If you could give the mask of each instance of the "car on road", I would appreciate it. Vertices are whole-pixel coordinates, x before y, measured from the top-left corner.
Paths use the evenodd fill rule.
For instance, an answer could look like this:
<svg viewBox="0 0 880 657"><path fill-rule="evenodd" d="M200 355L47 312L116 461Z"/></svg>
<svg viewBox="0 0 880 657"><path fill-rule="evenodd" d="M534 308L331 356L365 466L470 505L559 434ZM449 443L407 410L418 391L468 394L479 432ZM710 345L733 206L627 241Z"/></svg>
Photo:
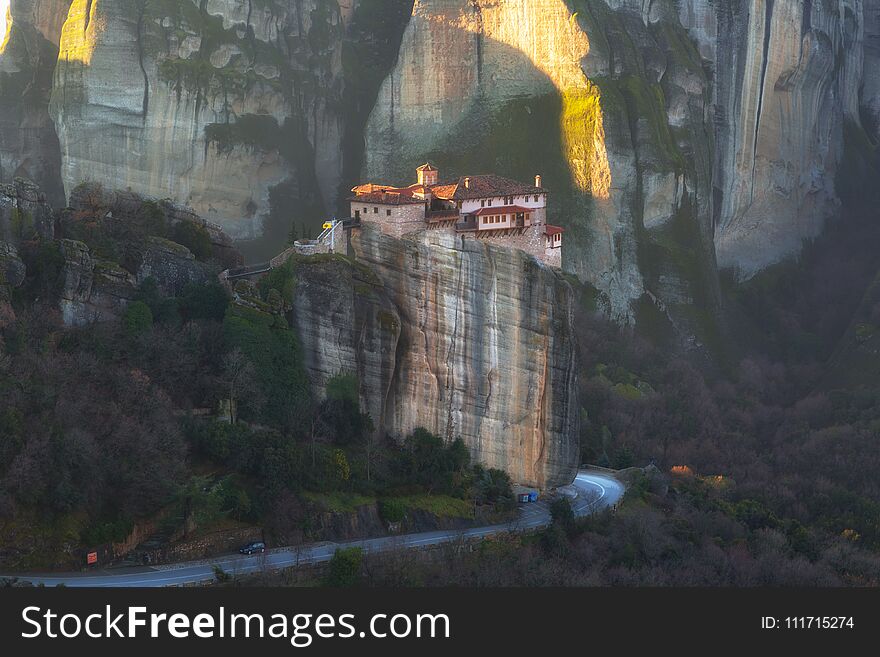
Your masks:
<svg viewBox="0 0 880 657"><path fill-rule="evenodd" d="M266 548L265 543L257 541L259 542L252 542L244 546L239 549L239 553L245 555L251 555L257 553L264 553Z"/></svg>

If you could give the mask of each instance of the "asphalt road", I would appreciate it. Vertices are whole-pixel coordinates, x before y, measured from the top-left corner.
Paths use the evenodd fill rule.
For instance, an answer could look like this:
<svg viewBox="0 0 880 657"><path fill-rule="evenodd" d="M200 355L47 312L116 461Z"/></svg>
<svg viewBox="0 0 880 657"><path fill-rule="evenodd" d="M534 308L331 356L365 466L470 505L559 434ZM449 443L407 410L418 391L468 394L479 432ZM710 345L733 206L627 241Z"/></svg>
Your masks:
<svg viewBox="0 0 880 657"><path fill-rule="evenodd" d="M539 528L550 524L549 503L542 501L520 506L518 518L505 524L451 531L446 530L345 542L313 544L296 548L283 548L270 550L263 554L250 556L233 555L195 562L189 562L164 566L120 568L77 573L42 575L0 575L0 578L14 577L37 585L54 586L62 584L68 587L153 587L176 586L215 581L214 567L219 566L226 573L233 576L329 561L338 548L361 547L366 552L378 552L398 549L431 546L466 538L479 538L506 532ZM625 491L624 486L612 477L591 471L581 471L571 486L561 492L573 498L572 506L576 516L584 516L616 504Z"/></svg>

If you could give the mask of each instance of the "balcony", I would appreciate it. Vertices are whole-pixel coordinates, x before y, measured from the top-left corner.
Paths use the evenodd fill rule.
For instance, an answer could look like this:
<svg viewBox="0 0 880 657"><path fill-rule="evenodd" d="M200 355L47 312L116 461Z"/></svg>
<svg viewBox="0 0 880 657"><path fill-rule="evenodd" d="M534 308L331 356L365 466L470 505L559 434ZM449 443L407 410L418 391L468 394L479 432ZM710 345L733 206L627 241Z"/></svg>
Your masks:
<svg viewBox="0 0 880 657"><path fill-rule="evenodd" d="M439 210L437 211L430 211L426 212L425 219L427 223L445 222L457 219L461 216L457 210Z"/></svg>

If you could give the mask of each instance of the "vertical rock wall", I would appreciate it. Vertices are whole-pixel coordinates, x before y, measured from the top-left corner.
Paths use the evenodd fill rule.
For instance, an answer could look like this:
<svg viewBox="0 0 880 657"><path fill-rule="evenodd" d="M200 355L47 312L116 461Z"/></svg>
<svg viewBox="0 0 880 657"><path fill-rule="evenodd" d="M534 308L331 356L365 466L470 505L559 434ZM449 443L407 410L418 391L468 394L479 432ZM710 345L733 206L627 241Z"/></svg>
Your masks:
<svg viewBox="0 0 880 657"><path fill-rule="evenodd" d="M364 404L383 431L402 438L421 426L449 440L462 437L476 461L508 471L516 482L544 487L571 482L578 464L578 415L575 348L572 336L572 290L560 275L524 253L430 231L396 240L367 226L351 237L358 268L340 262L303 264L298 267L294 315L312 377L319 387L332 375L342 372L358 372Z"/></svg>
<svg viewBox="0 0 880 657"><path fill-rule="evenodd" d="M272 1L222 0L162 2L157 0L74 0L62 32L51 106L62 150L62 176L67 192L86 179L101 183L108 188L129 188L144 195L172 198L193 207L202 216L221 225L234 237L248 239L260 235L273 191L282 187L288 203L309 208L317 214L335 200L341 169L341 124L338 109L341 92L341 45L350 4L341 7L333 0Z"/></svg>

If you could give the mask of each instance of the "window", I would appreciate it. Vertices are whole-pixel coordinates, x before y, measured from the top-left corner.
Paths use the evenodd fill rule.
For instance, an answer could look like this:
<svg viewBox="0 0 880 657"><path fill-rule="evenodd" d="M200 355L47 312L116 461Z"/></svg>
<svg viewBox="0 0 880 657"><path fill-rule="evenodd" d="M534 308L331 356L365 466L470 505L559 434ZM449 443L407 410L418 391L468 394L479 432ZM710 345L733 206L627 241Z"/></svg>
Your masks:
<svg viewBox="0 0 880 657"><path fill-rule="evenodd" d="M367 213L368 212L368 208L366 207L363 208L364 213Z"/></svg>
<svg viewBox="0 0 880 657"><path fill-rule="evenodd" d="M378 214L378 207L374 206L374 214Z"/></svg>
<svg viewBox="0 0 880 657"><path fill-rule="evenodd" d="M534 197L534 202L538 203L537 202L539 201L539 197L540 196L536 195Z"/></svg>
<svg viewBox="0 0 880 657"><path fill-rule="evenodd" d="M488 206L491 207L493 203L493 201L494 200L490 199L488 201Z"/></svg>
<svg viewBox="0 0 880 657"><path fill-rule="evenodd" d="M481 207L485 208L486 206L486 202L485 200L481 200Z"/></svg>
<svg viewBox="0 0 880 657"><path fill-rule="evenodd" d="M386 212L386 216L390 217L391 215L392 214L390 209L387 209Z"/></svg>

